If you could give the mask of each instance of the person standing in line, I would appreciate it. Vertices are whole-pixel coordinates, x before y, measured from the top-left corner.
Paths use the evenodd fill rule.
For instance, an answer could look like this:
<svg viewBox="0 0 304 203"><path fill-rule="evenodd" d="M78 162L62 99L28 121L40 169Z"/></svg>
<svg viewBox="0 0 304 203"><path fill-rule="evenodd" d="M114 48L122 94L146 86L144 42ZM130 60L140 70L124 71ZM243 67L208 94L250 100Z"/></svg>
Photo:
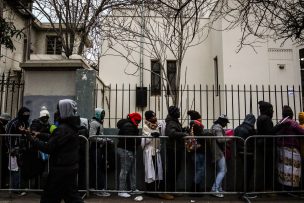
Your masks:
<svg viewBox="0 0 304 203"><path fill-rule="evenodd" d="M259 170L263 170L259 172L257 172L257 174L262 173L264 177L261 177L261 179L264 183L265 184L263 190L271 190L269 191L275 190L274 185L275 187L275 156L276 152L274 142L275 144L275 138L261 138L257 139L257 146L258 150L257 153L257 157L261 160L263 160L263 163ZM258 101L259 106L260 114L257 119L256 124L257 122L257 134L262 136L267 135L275 135L273 121L272 122L273 113L273 105L268 102L262 101ZM265 175L264 173L265 170Z"/></svg>
<svg viewBox="0 0 304 203"><path fill-rule="evenodd" d="M165 121L166 121L165 135L169 137L166 143L166 152L167 156L166 160L167 162L166 167L167 165L166 172L166 180L167 191L173 192L177 192L177 182L178 176L181 170L182 164L182 158L184 154L185 146L185 142L184 137L189 135L187 134L189 133L183 132L182 126L178 119L180 118L180 110L178 107L174 106L170 106L168 110L168 114Z"/></svg>
<svg viewBox="0 0 304 203"><path fill-rule="evenodd" d="M50 155L50 170L47 178L47 182L40 200L41 203L60 203L62 199L68 203L81 203L85 202L81 198L77 190L77 176L79 164L79 140L80 118L76 115L77 109L77 104L75 101L68 99L64 99L59 101L57 108L59 119L59 125L53 132L47 142L43 141L39 139L39 132L31 132L24 128L20 128L30 142L41 151Z"/></svg>
<svg viewBox="0 0 304 203"><path fill-rule="evenodd" d="M106 186L105 183L105 176L107 165L106 155L105 153L106 148L105 143L106 145L106 139L93 137L92 140L90 147L91 173L91 185L95 188L99 190L104 190ZM90 137L98 135L103 135L104 133L103 127L103 123L105 115L105 111L101 108L96 108L95 111L95 115L91 120L90 124L89 135ZM95 193L95 195L102 197L106 197L110 196L110 193L104 191L100 191Z"/></svg>
<svg viewBox="0 0 304 203"><path fill-rule="evenodd" d="M162 161L160 152L161 148L160 138L158 138L160 135L159 127L155 113L150 110L145 112L145 121L143 126L142 135L148 138L142 138L141 143L143 150L143 158L145 169L145 177L146 187L148 191L158 191L162 189L163 172ZM174 196L164 193L160 193L162 194L158 194L158 197L165 199L170 200L174 199Z"/></svg>
<svg viewBox="0 0 304 203"><path fill-rule="evenodd" d="M251 136L256 135L256 131L254 127L256 120L255 116L252 114L247 114L242 124L235 128L234 132L234 136L242 138L244 140ZM254 139L249 139L247 142L247 146L246 151L247 149L246 157L245 157L247 161L246 170L246 177L243 177L247 179L246 183L247 191L250 191L250 187L249 189L251 178L253 177L254 167L254 150L255 148L254 143ZM237 151L242 165L244 165L244 151L245 151L244 147L244 143L242 140L241 142L237 142ZM251 196L250 195L251 198L256 197L255 195ZM250 196L249 195L245 195L248 197Z"/></svg>
<svg viewBox="0 0 304 203"><path fill-rule="evenodd" d="M300 142L298 137L279 137L276 142L277 146L277 150L278 164L277 162L278 179L279 183L283 186L283 190L291 191L300 186L301 174L301 163L300 146ZM278 129L276 133L278 135L304 135L304 129L300 127L298 123L293 119L293 111L289 106L285 105L282 110L282 120L274 127Z"/></svg>
<svg viewBox="0 0 304 203"><path fill-rule="evenodd" d="M9 159L8 168L10 172L10 180L11 180L10 184L13 189L20 189L22 183L23 186L24 184L24 178L19 174L23 174L21 172L21 168L20 168L23 161L22 158L22 153L26 150L27 144L27 140L23 137L15 137L10 135L15 134L22 134L22 133L19 128L21 127L26 129L29 128L29 123L30 111L29 109L25 107L21 107L17 113L17 117L11 120L6 126L6 133L9 134L6 141L9 151ZM27 194L28 193L24 192L17 191L16 193L21 196L23 196Z"/></svg>
<svg viewBox="0 0 304 203"><path fill-rule="evenodd" d="M192 139L191 137L188 141L189 145L188 150L191 153L192 163L195 168L194 169L194 173L192 189L193 192L202 192L203 190L204 183L205 177L205 152L206 140L204 139L198 138ZM202 117L197 111L191 110L186 113L190 116L190 134L197 137L200 137L204 135L204 127L202 123Z"/></svg>
<svg viewBox="0 0 304 203"><path fill-rule="evenodd" d="M301 169L301 184L300 188L303 188L304 186L304 138L300 138L300 151L302 163L301 166L302 166ZM304 112L300 112L298 116L299 122L300 127L304 129Z"/></svg>
<svg viewBox="0 0 304 203"><path fill-rule="evenodd" d="M119 137L118 139L117 152L120 159L120 163L121 169L120 167L119 182L119 191L118 196L122 197L127 198L131 196L130 194L126 192L128 190L127 183L127 177L129 177L130 186L132 191L137 191L136 186L136 181L135 166L136 158L135 154L137 149L141 142L141 138L135 138ZM118 135L127 136L139 136L139 131L138 126L142 118L140 114L136 112L128 114L127 119L122 119L118 121L117 126L119 130Z"/></svg>
<svg viewBox="0 0 304 203"><path fill-rule="evenodd" d="M0 165L3 166L8 166L8 159L9 161L8 155L8 151L9 151L5 142L5 136L1 136L0 139L0 161L1 161ZM11 116L7 113L1 113L0 118L0 134L4 135L6 134L6 130L5 128L7 124L11 119ZM1 172L1 178L0 182L2 183L0 186L1 188L5 188L8 182L8 179L9 175L8 170L6 167L2 167Z"/></svg>
<svg viewBox="0 0 304 203"><path fill-rule="evenodd" d="M216 178L213 184L211 192L214 192L214 196L222 198L225 196L221 193L223 192L222 186L222 182L224 178L227 171L226 164L225 153L224 155L225 145L226 139L212 139L211 151L212 153L212 159L216 164L217 173ZM227 116L223 114L223 115L219 116L217 120L216 120L211 128L212 134L212 135L217 137L218 138L223 138L225 135L224 127L226 127L229 122L229 120Z"/></svg>

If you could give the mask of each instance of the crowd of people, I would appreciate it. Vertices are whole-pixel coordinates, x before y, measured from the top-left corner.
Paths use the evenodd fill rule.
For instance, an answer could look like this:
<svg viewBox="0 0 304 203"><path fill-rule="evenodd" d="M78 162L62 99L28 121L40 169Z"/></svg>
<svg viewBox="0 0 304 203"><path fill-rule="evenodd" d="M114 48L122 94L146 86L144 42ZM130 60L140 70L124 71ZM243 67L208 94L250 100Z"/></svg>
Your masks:
<svg viewBox="0 0 304 203"><path fill-rule="evenodd" d="M95 189L95 195L104 197L111 196L106 190L107 160L111 155L107 154L107 148L113 144L119 161L118 190L118 196L126 198L131 196L130 191L138 193L136 179L136 150L142 148L146 190L152 192L151 195L170 200L175 198L177 189L178 176L182 168L182 158L186 150L190 156L193 167L192 192L200 192L204 191L207 151L210 149L212 155L211 159L214 164L216 173L213 184L210 188L213 195L221 198L225 196L222 183L227 171L226 159L228 155L227 148L230 139L226 135L233 135L244 140L253 135L264 136L256 139L249 139L246 146L246 188L248 189L254 173L255 156L264 158L265 165L263 169L264 190L274 190L280 187L286 190L292 190L300 186L303 167L304 147L304 138L285 135L304 135L304 112L299 113L299 123L295 122L292 109L288 105L282 107L282 118L275 126L272 121L273 113L273 107L269 102L259 101L260 114L257 119L253 114L248 114L240 125L230 131L225 128L229 122L227 115L220 115L214 122L210 129L204 129L201 113L191 109L187 113L190 122L188 126L183 127L180 121L181 113L179 107L173 106L168 107L168 115L164 121L158 121L156 113L151 110L146 111L143 118L139 112L129 113L127 117L118 121L116 126L119 130L117 142L112 139L101 137L104 133L103 124L106 112L101 108L96 108L92 119L81 119L77 114L77 105L75 101L68 99L58 101L53 124L50 121L50 114L46 107L41 107L40 116L30 123L30 109L23 107L18 111L17 117L13 119L6 113L0 114L0 134L8 134L2 137L2 162L6 167L2 167L2 189L7 184L19 195L27 194L17 189L26 188L26 181L33 179L36 188L41 182L44 186L41 202L59 203L63 198L66 202L84 202L76 190L85 185L85 157L82 156L84 149L78 135L85 135L90 141L90 172L90 187ZM237 154L244 166L244 142L239 142L237 146ZM204 136L214 136L215 139L204 139ZM138 128L143 119L142 131ZM160 138L165 135L167 139ZM45 166L49 163L49 169ZM166 153L163 152L165 145Z"/></svg>

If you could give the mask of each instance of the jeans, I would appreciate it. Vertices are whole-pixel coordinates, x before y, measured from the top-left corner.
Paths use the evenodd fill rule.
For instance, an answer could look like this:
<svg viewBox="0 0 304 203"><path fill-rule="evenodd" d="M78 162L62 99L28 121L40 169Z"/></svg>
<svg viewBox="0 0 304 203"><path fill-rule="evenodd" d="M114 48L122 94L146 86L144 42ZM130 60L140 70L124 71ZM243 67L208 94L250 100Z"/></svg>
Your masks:
<svg viewBox="0 0 304 203"><path fill-rule="evenodd" d="M194 184L199 185L200 188L197 189L201 189L203 187L205 172L205 154L201 153L193 153L192 156L192 160L195 167L195 171L194 178L193 180Z"/></svg>
<svg viewBox="0 0 304 203"><path fill-rule="evenodd" d="M20 172L18 171L10 171L10 187L13 189L20 189Z"/></svg>
<svg viewBox="0 0 304 203"><path fill-rule="evenodd" d="M126 150L121 148L117 148L117 152L120 159L121 166L119 178L119 190L124 191L128 190L127 185L127 178L129 175L129 179L131 190L136 190L136 183L135 164L135 157L134 152Z"/></svg>
<svg viewBox="0 0 304 203"><path fill-rule="evenodd" d="M212 191L222 191L222 187L221 185L227 171L226 166L226 161L224 156L223 156L218 160L216 162L217 175L214 183L212 187Z"/></svg>

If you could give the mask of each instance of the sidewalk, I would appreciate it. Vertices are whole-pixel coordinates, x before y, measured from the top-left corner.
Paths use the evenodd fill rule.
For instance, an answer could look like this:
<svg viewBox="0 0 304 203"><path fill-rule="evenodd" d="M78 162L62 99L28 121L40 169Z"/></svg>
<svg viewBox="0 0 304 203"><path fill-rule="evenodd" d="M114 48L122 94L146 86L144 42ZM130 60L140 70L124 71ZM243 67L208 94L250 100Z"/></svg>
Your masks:
<svg viewBox="0 0 304 203"><path fill-rule="evenodd" d="M239 199L237 195L226 195L225 198L220 199L209 195L205 195L204 197L191 197L186 195L181 197L178 197L173 200L164 200L150 197L143 195L144 201L140 201L143 203L195 203L202 202L225 203L244 203L245 201ZM10 199L9 194L1 192L0 195L0 203L39 203L40 196L36 194L30 193L27 196L21 197L14 195ZM135 195L130 198L122 198L117 196L117 194L112 194L111 197L103 198L92 196L85 198L85 203L132 203L136 202L134 199ZM271 198L269 197L265 197L261 198L251 199L251 202L268 203L282 203L286 202L291 203L300 203L304 202L304 200L299 198L299 199L294 198L281 195Z"/></svg>

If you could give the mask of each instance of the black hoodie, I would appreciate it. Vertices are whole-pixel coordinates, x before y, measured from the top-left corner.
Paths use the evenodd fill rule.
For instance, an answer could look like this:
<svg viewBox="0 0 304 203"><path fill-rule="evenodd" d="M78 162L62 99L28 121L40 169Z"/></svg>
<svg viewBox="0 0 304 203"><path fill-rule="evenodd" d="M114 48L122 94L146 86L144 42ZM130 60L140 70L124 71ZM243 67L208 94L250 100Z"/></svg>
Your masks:
<svg viewBox="0 0 304 203"><path fill-rule="evenodd" d="M139 131L138 126L134 125L130 119L122 119L118 121L117 126L119 128L119 132L118 135L124 135L137 136L139 135ZM122 137L118 138L118 143L117 147L128 150L129 151L135 152L138 147L140 144L141 139L139 138L131 138Z"/></svg>
<svg viewBox="0 0 304 203"><path fill-rule="evenodd" d="M45 153L50 154L50 170L73 170L78 168L79 150L79 137L80 121L80 117L74 115L76 114L72 114L68 117L61 117L60 124L54 131L50 138L48 142L44 142L37 139L32 140L39 150ZM59 102L60 109L65 108L69 108L64 106L70 105L68 100L64 105L62 102ZM73 104L71 102L70 108Z"/></svg>
<svg viewBox="0 0 304 203"><path fill-rule="evenodd" d="M178 120L178 118L175 118L169 115L168 115L165 121L166 121L166 124L165 135L169 137L168 141L167 142L167 148L175 149L175 141L176 143L176 148L179 149L183 149L185 146L185 140L182 138L188 135L187 133L183 132L182 127L182 126Z"/></svg>

